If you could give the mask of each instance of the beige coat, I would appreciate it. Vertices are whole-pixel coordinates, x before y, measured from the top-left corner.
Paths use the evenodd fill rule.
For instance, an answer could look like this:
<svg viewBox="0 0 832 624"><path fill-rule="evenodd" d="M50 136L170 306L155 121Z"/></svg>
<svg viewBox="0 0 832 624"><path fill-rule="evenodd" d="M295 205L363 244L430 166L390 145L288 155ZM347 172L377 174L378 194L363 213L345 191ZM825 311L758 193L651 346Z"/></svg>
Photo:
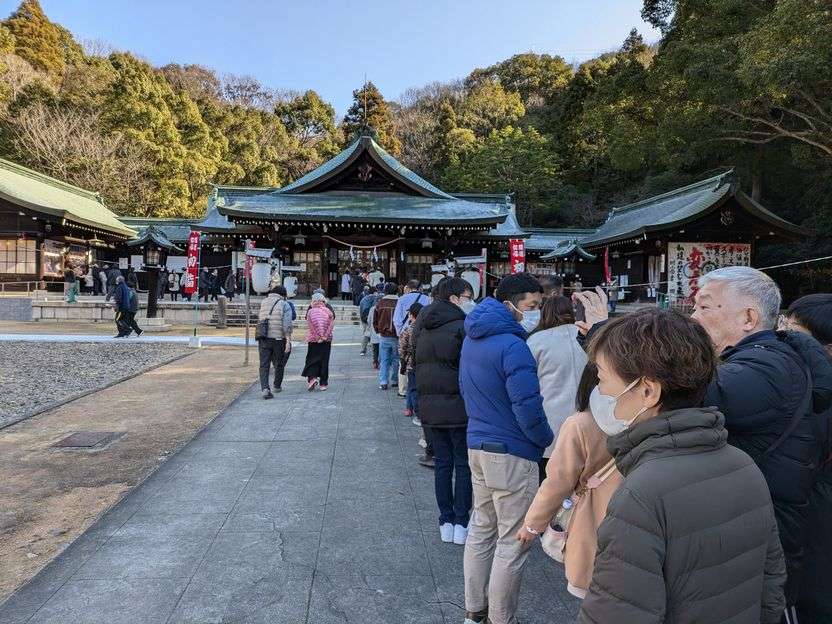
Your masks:
<svg viewBox="0 0 832 624"><path fill-rule="evenodd" d="M542 531L552 519L565 499L578 489L584 489L589 479L609 462L611 457L606 447L606 436L598 427L589 411L574 414L566 419L560 429L553 453L547 465L546 477L526 515L525 525ZM596 489L588 489L577 501L570 521L564 556L565 573L572 593L579 595L589 589L597 546L597 530L605 516L608 503L622 481L622 475L615 469Z"/></svg>

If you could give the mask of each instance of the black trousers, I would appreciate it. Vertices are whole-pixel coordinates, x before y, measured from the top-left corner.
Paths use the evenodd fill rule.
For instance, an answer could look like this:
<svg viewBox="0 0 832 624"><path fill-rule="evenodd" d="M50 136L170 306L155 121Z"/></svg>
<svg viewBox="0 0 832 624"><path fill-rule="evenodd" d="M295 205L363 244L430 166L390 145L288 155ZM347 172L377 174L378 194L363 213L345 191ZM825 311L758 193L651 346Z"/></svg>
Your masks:
<svg viewBox="0 0 832 624"><path fill-rule="evenodd" d="M329 362L331 350L331 342L321 342L319 343L309 343L304 370L301 372L302 376L309 378L317 378L321 386L328 386L328 378Z"/></svg>
<svg viewBox="0 0 832 624"><path fill-rule="evenodd" d="M135 312L123 311L117 311L115 317L119 336L127 336L134 330L138 336L142 331L135 319Z"/></svg>
<svg viewBox="0 0 832 624"><path fill-rule="evenodd" d="M290 356L290 352L285 352L286 340L266 339L258 340L259 370L261 389L269 389L269 373L271 366L274 366L274 388L281 388L286 364Z"/></svg>

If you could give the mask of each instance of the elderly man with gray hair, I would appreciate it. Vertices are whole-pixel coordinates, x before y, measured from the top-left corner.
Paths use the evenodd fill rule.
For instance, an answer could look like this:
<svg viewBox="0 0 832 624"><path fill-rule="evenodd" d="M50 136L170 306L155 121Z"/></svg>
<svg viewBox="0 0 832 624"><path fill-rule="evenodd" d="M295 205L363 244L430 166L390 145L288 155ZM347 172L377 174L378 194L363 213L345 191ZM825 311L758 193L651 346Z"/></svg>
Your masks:
<svg viewBox="0 0 832 624"><path fill-rule="evenodd" d="M722 362L705 398L705 405L716 405L724 415L729 443L743 450L755 460L769 485L787 566L788 580L785 588L787 607L785 621L790 624L797 622L794 606L799 595L803 565L805 532L810 504L810 496L822 448L820 415L832 405L832 367L820 344L810 336L796 332L776 332L781 300L779 288L769 276L751 267L732 266L715 270L700 277L693 316L707 331ZM713 493L727 504L731 492Z"/></svg>

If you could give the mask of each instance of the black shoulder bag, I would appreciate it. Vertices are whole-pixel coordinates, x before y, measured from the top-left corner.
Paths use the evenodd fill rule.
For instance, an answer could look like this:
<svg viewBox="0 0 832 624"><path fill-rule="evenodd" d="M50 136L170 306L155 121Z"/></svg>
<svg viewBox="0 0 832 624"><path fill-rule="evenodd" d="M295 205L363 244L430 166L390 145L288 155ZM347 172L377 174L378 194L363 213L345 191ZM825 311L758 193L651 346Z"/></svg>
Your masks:
<svg viewBox="0 0 832 624"><path fill-rule="evenodd" d="M269 326L269 320L272 313L277 304L283 302L279 298L272 307L268 315L263 319L258 321L255 331L255 340L264 340L268 338Z"/></svg>

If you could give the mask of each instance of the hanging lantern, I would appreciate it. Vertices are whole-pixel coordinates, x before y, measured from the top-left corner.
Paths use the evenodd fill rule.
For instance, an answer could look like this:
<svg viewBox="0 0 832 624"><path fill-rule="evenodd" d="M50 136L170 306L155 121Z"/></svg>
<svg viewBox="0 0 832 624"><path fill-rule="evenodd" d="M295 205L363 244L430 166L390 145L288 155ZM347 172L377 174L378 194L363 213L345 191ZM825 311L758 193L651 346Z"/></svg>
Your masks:
<svg viewBox="0 0 832 624"><path fill-rule="evenodd" d="M422 249L431 249L433 246L433 240L429 236L426 236L420 240Z"/></svg>
<svg viewBox="0 0 832 624"><path fill-rule="evenodd" d="M306 241L306 237L299 231L294 237L294 241L295 245L305 245Z"/></svg>

